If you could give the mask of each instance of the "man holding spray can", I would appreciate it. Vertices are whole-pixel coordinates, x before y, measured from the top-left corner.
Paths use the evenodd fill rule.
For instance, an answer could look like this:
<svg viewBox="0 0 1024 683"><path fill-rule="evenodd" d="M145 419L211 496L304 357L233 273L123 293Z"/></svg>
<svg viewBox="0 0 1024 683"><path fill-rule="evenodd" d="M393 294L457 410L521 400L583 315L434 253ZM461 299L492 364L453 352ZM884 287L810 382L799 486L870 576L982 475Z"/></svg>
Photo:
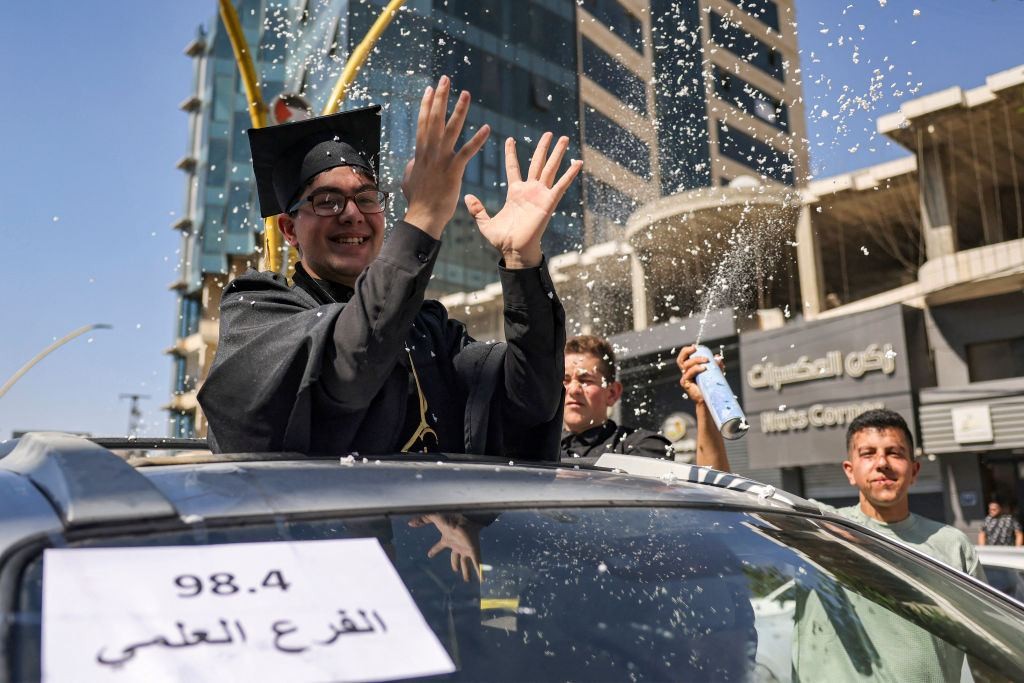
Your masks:
<svg viewBox="0 0 1024 683"><path fill-rule="evenodd" d="M617 453L665 458L673 456L668 440L655 432L617 424L608 417L608 413L622 395L623 387L617 379L614 352L607 340L592 335L583 335L569 339L565 348L565 372L563 382L566 390L561 447L562 462L593 463L603 453ZM697 405L698 438L696 464L727 470L729 465L722 437L704 403L704 397L692 378L704 371L708 358L696 357L688 364L684 390ZM695 347L686 347L680 355L680 363L686 362Z"/></svg>
<svg viewBox="0 0 1024 683"><path fill-rule="evenodd" d="M723 427L733 439L741 436L745 427L742 415L727 415L722 428L719 427L707 400L713 397L704 391L697 377L711 370L715 377L705 374L705 379L712 379L711 385L717 386L723 383L731 398L731 392L724 380L724 364L721 358L713 355L706 346L690 345L682 348L677 357L677 365L681 371L680 386L688 397L695 402L697 427L697 443L696 464L707 466L726 472L730 471L723 435ZM738 404L734 410L739 411Z"/></svg>

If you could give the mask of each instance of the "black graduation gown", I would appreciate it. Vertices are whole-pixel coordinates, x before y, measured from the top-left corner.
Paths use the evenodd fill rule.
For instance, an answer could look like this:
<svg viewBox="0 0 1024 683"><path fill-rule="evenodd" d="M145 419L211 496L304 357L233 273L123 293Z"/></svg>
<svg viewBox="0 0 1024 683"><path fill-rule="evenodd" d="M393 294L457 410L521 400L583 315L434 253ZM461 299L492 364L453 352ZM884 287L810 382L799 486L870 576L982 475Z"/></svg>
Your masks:
<svg viewBox="0 0 1024 683"><path fill-rule="evenodd" d="M395 453L406 443L418 421L418 403L411 399L408 347L430 408L430 423L440 437L442 451L556 460L561 419L564 330L564 312L545 266L518 270L498 269L503 289L506 343L477 343L438 301L424 301L424 293L441 243L413 226L399 221L378 256L359 278L347 301L338 301L338 285L329 292L298 268L294 288L276 273L250 271L226 286L221 303L220 338L216 358L197 398L208 420L211 448L218 452L296 451L306 453Z"/></svg>

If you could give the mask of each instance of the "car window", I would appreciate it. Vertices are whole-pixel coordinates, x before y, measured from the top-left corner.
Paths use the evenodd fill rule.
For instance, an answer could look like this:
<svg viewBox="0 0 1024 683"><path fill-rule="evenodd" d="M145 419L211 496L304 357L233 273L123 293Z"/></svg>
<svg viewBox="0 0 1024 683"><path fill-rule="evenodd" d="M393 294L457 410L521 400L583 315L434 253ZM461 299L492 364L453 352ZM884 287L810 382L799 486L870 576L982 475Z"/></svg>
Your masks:
<svg viewBox="0 0 1024 683"><path fill-rule="evenodd" d="M983 564L986 577L989 584L1006 594L1011 596L1020 601L1024 602L1024 577L1022 577L1020 570L988 564Z"/></svg>
<svg viewBox="0 0 1024 683"><path fill-rule="evenodd" d="M74 547L183 545L375 537L385 550L425 618L457 666L450 680L790 680L794 669L802 680L835 680L850 674L886 680L959 678L966 654L1004 678L1024 680L1019 643L1020 612L964 578L840 522L791 514L679 508L559 508L311 520L277 520L272 523L225 527L203 525L172 533L85 539L69 544ZM38 678L42 563L38 555L23 570L7 641L13 680ZM459 558L479 554L483 581L465 567Z"/></svg>

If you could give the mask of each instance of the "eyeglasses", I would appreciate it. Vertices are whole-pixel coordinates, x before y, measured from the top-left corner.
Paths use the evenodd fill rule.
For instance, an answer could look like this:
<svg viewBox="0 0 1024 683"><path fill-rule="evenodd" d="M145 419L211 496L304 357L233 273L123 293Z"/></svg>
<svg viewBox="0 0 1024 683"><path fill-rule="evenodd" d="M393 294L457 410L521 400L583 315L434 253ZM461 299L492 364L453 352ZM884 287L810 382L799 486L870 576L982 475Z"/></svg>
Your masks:
<svg viewBox="0 0 1024 683"><path fill-rule="evenodd" d="M422 453L430 452L427 440L428 436L433 439L433 448L439 448L439 438L437 434L429 425L426 418L428 407L425 395L422 390L410 351L407 349L411 369L418 393L420 418L418 426L410 438L400 450L404 453L408 453L418 441L422 444Z"/></svg>
<svg viewBox="0 0 1024 683"><path fill-rule="evenodd" d="M287 212L291 214L304 204L309 203L317 216L327 217L339 215L344 211L350 199L355 203L357 209L364 214L371 214L380 213L386 210L389 197L389 193L378 190L368 190L357 193L350 197L334 190L323 190L314 193L295 203Z"/></svg>

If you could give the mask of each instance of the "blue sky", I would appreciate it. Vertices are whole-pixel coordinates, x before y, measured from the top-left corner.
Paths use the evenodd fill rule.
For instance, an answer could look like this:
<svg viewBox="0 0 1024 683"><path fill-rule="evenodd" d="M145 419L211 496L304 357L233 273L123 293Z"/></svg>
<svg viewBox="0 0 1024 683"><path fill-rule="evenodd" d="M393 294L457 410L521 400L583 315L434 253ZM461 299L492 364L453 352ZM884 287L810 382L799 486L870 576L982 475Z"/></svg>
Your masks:
<svg viewBox="0 0 1024 683"><path fill-rule="evenodd" d="M99 2L7 3L0 31L0 91L8 93L8 104L0 109L0 198L5 209L0 228L10 286L0 338L0 383L53 340L84 324L111 323L115 329L95 332L65 345L24 376L0 401L0 439L22 429L59 429L123 435L128 423L128 402L118 398L121 393L150 394L142 404L148 434L166 434L166 415L159 409L169 396L171 362L163 352L172 342L175 322L174 297L166 287L176 277L178 234L169 227L181 214L185 176L173 166L186 150L186 116L177 106L191 91L191 61L181 53L199 25L213 18L217 5L213 0L103 0ZM954 85L972 87L982 84L985 76L1024 62L1019 33L1024 23L1024 1L1014 0L796 0L813 171L818 178L890 159L907 153L871 134L878 115L896 109L920 81L920 95ZM883 73L872 91L874 69Z"/></svg>

